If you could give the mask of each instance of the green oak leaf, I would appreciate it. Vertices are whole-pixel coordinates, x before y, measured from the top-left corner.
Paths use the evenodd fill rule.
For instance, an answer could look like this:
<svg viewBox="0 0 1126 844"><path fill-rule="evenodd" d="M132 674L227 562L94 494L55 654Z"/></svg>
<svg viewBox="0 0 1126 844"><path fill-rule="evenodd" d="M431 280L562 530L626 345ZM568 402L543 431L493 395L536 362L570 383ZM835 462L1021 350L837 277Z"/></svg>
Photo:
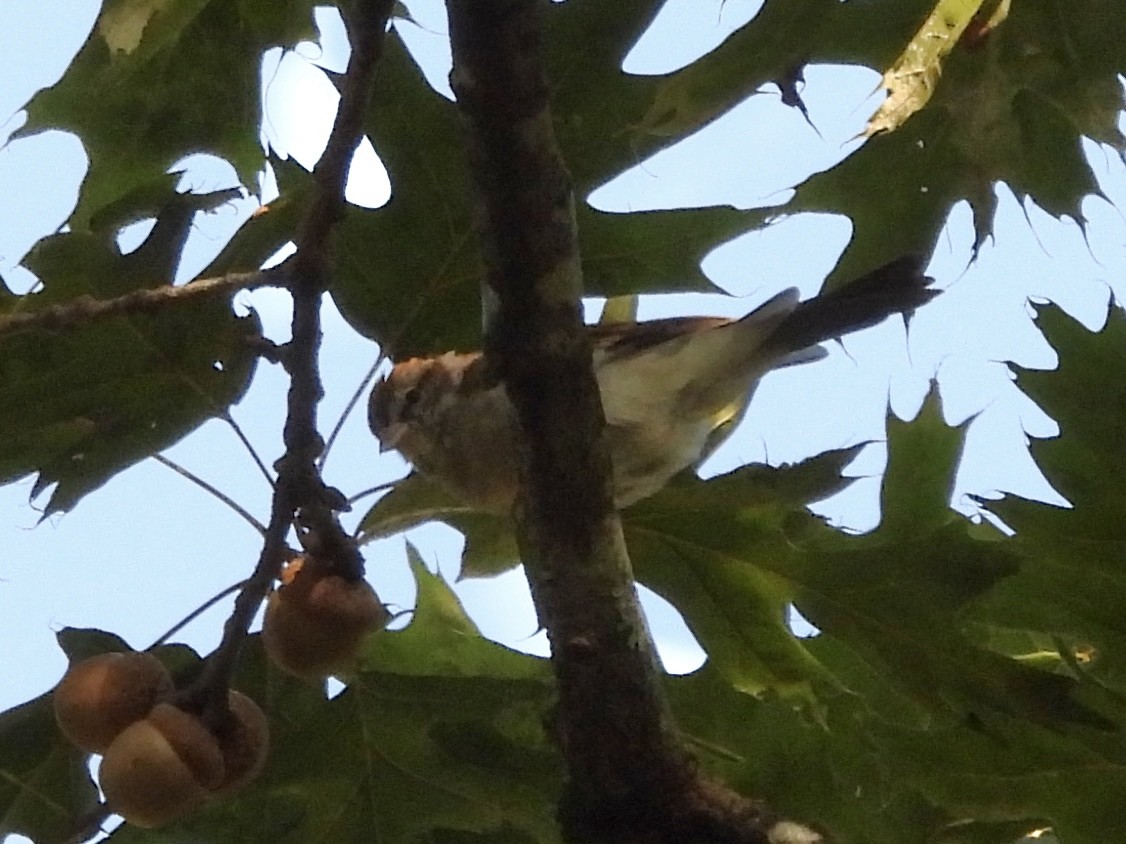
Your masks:
<svg viewBox="0 0 1126 844"><path fill-rule="evenodd" d="M430 572L413 546L408 545L408 558L418 589L418 596L411 623L403 630L373 637L361 660L361 672L395 672L410 675L472 677L505 677L549 683L550 673L546 662L485 640L463 609L456 595L439 575Z"/></svg>
<svg viewBox="0 0 1126 844"><path fill-rule="evenodd" d="M381 60L377 90L366 121L373 144L388 169L393 197L380 209L352 208L336 234L341 258L332 291L337 305L356 329L375 339L394 357L453 349L467 350L480 346L480 281L483 272L472 215L473 201L462 145L462 125L455 105L431 89L398 38L391 34ZM713 290L698 264L714 247L765 219L761 213L725 208L689 209L623 214L600 212L583 203L577 211L587 293L608 296L663 290ZM569 101L564 83L558 94L560 144L583 191L581 175L583 156L568 143L568 108L593 107L589 93ZM604 108L603 98L613 93L600 90L599 105ZM613 175L610 170L599 174L599 182ZM577 115L572 118L580 127L586 123Z"/></svg>
<svg viewBox="0 0 1126 844"><path fill-rule="evenodd" d="M961 726L922 731L890 729L878 741L895 774L911 782L931 801L961 815L997 821L1029 820L1031 828L1050 826L1063 844L1102 844L1126 837L1126 822L1117 799L1126 783L1126 746L1121 731L1066 730L1021 719L985 716L972 730Z"/></svg>
<svg viewBox="0 0 1126 844"><path fill-rule="evenodd" d="M656 495L622 512L623 530L638 579L677 607L718 672L737 688L750 693L770 692L795 697L811 697L810 682L816 678L831 682L787 625L788 610L795 595L792 584L777 575L785 569L785 560L800 552L801 544L830 530L806 509L807 503L830 495L849 485L840 472L858 453L860 446L832 451L790 467L748 466L706 482L684 473Z"/></svg>
<svg viewBox="0 0 1126 844"><path fill-rule="evenodd" d="M109 318L57 332L44 329L22 332L0 340L0 390L6 398L0 413L0 482L10 482L34 472L38 474L32 496L53 487L43 516L72 508L79 499L128 466L173 444L208 419L221 415L246 392L257 360L246 341L260 332L255 316L235 317L227 301L214 299L167 307L157 313ZM42 279L43 291L16 297L0 285L0 314L32 311L70 301L82 294L102 299L164 284L172 277L196 211L226 200L228 191L215 196L168 195L153 228L141 247L123 256L116 242L116 225L130 214L120 207L108 215L109 228L91 232L66 232L39 241L26 260L26 265ZM142 191L138 213L153 199Z"/></svg>
<svg viewBox="0 0 1126 844"><path fill-rule="evenodd" d="M888 419L889 458L881 489L881 520L877 533L881 541L888 538L905 539L937 529L960 518L950 508L955 478L969 421L957 427L948 426L943 419L937 384L932 384L932 388L915 419L906 423L890 415Z"/></svg>
<svg viewBox="0 0 1126 844"><path fill-rule="evenodd" d="M844 283L864 269L901 254L930 250L954 203L966 199L973 210L977 249L992 234L996 200L993 184L1004 181L1021 200L1029 198L1056 217L1069 216L1083 224L1082 202L1089 196L1103 196L1080 145L1084 136L1126 151L1126 137L1117 126L1124 99L1118 77L1126 67L1126 25L1116 0L1094 0L1081 15L1063 14L1052 0L1012 3L1007 14L979 38L961 40L949 51L929 102L889 134L877 136L832 169L814 175L798 186L794 197L778 210L785 214L816 211L846 214L854 224L853 239L828 285Z"/></svg>
<svg viewBox="0 0 1126 844"><path fill-rule="evenodd" d="M986 504L1017 532L1011 543L1023 559L1019 574L989 596L976 615L999 628L1027 630L1049 638L1066 667L1126 695L1126 676L1120 667L1126 657L1126 630L1121 611L1126 595L1126 530L1126 498L1120 480L1126 470L1126 422L1121 411L1126 404L1126 382L1119 373L1126 351L1126 318L1119 307L1110 308L1106 327L1093 334L1054 306L1038 307L1037 322L1059 354L1059 369L1049 371L1017 370L1017 384L1060 423L1060 436L1031 442L1031 452L1047 477L1072 506L1064 508L1011 496Z"/></svg>
<svg viewBox="0 0 1126 844"><path fill-rule="evenodd" d="M660 80L653 100L643 119L631 127L638 137L660 137L668 144L706 125L766 85L790 78L795 70L812 63L863 64L877 69L894 60L934 6L933 0L897 0L849 5L827 0L768 0L756 16L708 54Z"/></svg>
<svg viewBox="0 0 1126 844"><path fill-rule="evenodd" d="M711 542L721 536L745 550L752 541L768 539L761 553L768 554L802 540L823 525L805 509L805 503L831 495L850 483L839 473L855 456L860 446L834 451L789 467L750 466L705 482L685 474L655 496L622 513L624 531L639 579L672 601L681 610L712 659L733 683L748 691L774 690L800 694L817 670L784 623L789 594L780 581L713 547L683 536L696 526ZM519 564L516 544L507 519L497 515L470 511L428 480L413 474L399 484L367 513L361 523L360 539L375 539L437 518L461 531L467 537L461 577L491 576Z"/></svg>
<svg viewBox="0 0 1126 844"><path fill-rule="evenodd" d="M199 0L171 3L154 0L108 0L91 33L60 82L36 94L27 105L28 121L13 137L27 136L51 129L71 131L81 139L91 163L70 226L76 231L86 231L95 212L163 173L178 160L192 153L210 152L231 162L244 184L253 185L265 158L259 139L261 117L260 72L262 52L274 46L288 47L315 36L310 0L292 0L271 4Z"/></svg>
<svg viewBox="0 0 1126 844"><path fill-rule="evenodd" d="M58 730L55 723L50 693L0 714L0 788L0 835L21 834L40 844L62 844L77 830L80 818L97 806L98 792L87 768L88 754L71 746Z"/></svg>
<svg viewBox="0 0 1126 844"><path fill-rule="evenodd" d="M472 510L449 494L433 481L415 473L400 481L365 514L360 523L357 536L361 544L392 535L433 520L444 522L461 531L467 540L462 556L462 577L479 577L502 573L518 564L519 556L510 520L502 515Z"/></svg>
<svg viewBox="0 0 1126 844"><path fill-rule="evenodd" d="M1048 371L1020 369L1017 374L1017 385L1059 422L1059 437L1033 441L1031 448L1035 460L1053 485L1073 506L1066 510L1012 497L989 505L1021 535L1028 534L1047 540L1061 536L1091 540L1126 541L1126 488L1119 482L1126 472L1126 382L1120 367L1126 356L1126 316L1119 306L1109 307L1106 326L1094 335L1055 306L1037 306L1037 323L1059 355L1059 368Z"/></svg>

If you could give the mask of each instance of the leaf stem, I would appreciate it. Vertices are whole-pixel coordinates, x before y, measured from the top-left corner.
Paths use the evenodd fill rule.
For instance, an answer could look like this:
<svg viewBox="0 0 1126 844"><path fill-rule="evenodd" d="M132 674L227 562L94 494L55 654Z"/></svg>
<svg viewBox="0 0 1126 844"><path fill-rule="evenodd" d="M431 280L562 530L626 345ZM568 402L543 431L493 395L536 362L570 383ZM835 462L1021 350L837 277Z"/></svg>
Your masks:
<svg viewBox="0 0 1126 844"><path fill-rule="evenodd" d="M262 460L260 456L247 437L240 426L230 413L228 409L224 409L221 418L228 425L245 448L253 461L270 486L273 487L275 482L273 476Z"/></svg>
<svg viewBox="0 0 1126 844"><path fill-rule="evenodd" d="M326 441L322 454L318 462L318 468L323 471L328 456L347 419L361 399L376 376L383 359L381 355L371 367L354 392L339 417ZM355 499L349 499L350 504Z"/></svg>
<svg viewBox="0 0 1126 844"><path fill-rule="evenodd" d="M159 463L171 469L186 479L203 489L223 503L240 516L261 535L265 534L267 528L244 508L224 493L208 482L184 467L161 454L155 454L151 457Z"/></svg>
<svg viewBox="0 0 1126 844"><path fill-rule="evenodd" d="M150 650L165 644L170 638L181 630L224 598L236 592L244 585L246 581L240 581L227 587L197 607L157 638L147 649Z"/></svg>

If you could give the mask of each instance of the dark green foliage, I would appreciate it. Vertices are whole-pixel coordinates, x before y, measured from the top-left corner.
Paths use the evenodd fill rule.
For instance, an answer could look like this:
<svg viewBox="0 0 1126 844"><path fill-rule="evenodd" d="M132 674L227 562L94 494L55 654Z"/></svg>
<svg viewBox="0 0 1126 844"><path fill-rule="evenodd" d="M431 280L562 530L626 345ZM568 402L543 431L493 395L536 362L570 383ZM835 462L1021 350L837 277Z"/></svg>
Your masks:
<svg viewBox="0 0 1126 844"><path fill-rule="evenodd" d="M1126 375L1126 321L1116 306L1104 331L1093 335L1052 308L1041 309L1038 322L1061 358L1056 372L1019 371L1018 385L1060 422L1061 436L1033 445L1035 460L1072 506L1070 510L1010 497L987 506L1017 532L1015 538L957 515L947 506L966 430L945 425L936 389L911 423L890 417L880 528L865 536L844 536L806 508L845 487L844 471L860 449L842 449L785 468L747 467L706 483L688 475L622 514L637 578L675 604L709 656L704 669L668 684L680 726L703 765L783 814L824 824L846 844L1009 844L1047 824L1064 844L1126 841L1126 621ZM835 167L806 179L787 203L764 211L709 208L608 215L581 202L596 188L652 153L683 139L770 83L787 82L807 63L859 63L883 72L894 65L935 6L926 0L768 0L757 17L708 55L668 76L626 76L619 62L662 4L573 1L544 8L556 130L575 185L586 288L596 296L711 289L698 264L711 248L782 215L824 210L848 216L855 234L829 284L839 283L902 253L929 250L955 202L971 202L978 246L992 233L998 180L1051 213L1082 219L1081 202L1099 190L1079 146L1084 135L1122 150L1120 73L1126 72L1126 19L1118 0L1016 0L996 29L951 47L929 101L884 117L874 137ZM483 640L443 582L412 561L420 597L409 626L367 642L361 674L336 698L272 671L253 640L244 653L238 683L269 712L275 740L266 774L245 791L163 831L120 828L110 840L128 844L250 842L517 844L558 841L553 806L564 774L543 727L553 699L548 665ZM194 216L227 202L232 194L175 195L167 168L201 150L227 158L249 190L268 160L282 195L237 232L205 274L254 269L291 238L313 192L310 174L261 150L258 77L262 51L313 36L312 3L265 0L112 0L62 81L32 98L23 135L60 127L80 136L91 162L69 229L40 241L26 261L43 289L19 296L0 283L0 318L88 296L107 298L170 281ZM234 316L229 301L215 300L58 331L23 332L0 340L0 483L37 473L36 492L52 489L46 512L66 510L127 466L165 448L239 401L254 374L255 318ZM456 106L431 89L392 30L364 126L390 174L393 198L380 210L351 208L336 233L331 294L352 326L397 356L478 345L480 267ZM62 843L97 799L85 760L55 733L48 695L0 715L0 836L19 832L42 844ZM407 477L362 518L360 537L370 541L436 518L465 532L462 577L490 576L516 565L516 548L505 519L468 511L420 478ZM86 630L61 637L70 656L124 647L120 640ZM115 238L124 224L157 220L141 248L123 255ZM811 639L795 637L787 620L793 605L821 631ZM199 670L195 654L165 649L180 678Z"/></svg>

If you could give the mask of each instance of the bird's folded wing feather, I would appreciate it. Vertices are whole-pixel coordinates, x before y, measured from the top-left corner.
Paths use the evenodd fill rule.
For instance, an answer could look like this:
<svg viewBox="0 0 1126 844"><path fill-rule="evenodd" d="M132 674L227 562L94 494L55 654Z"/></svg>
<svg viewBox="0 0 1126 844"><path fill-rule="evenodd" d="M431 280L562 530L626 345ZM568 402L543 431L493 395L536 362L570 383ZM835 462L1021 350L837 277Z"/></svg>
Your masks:
<svg viewBox="0 0 1126 844"><path fill-rule="evenodd" d="M674 419L699 404L701 393L742 394L777 356L774 352L759 366L756 351L798 305L798 290L791 288L777 294L749 315L738 321L714 318L684 318L652 321L631 326L632 330L616 336L611 326L596 326L595 365L607 420L612 424L635 424L660 425L663 419ZM724 404L727 398L710 400L710 404Z"/></svg>

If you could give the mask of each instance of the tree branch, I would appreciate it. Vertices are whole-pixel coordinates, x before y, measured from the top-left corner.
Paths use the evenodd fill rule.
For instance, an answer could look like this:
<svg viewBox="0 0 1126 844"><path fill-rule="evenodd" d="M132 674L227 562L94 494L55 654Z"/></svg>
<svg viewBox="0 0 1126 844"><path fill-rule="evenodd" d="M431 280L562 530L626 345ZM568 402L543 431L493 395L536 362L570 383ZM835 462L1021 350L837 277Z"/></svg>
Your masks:
<svg viewBox="0 0 1126 844"><path fill-rule="evenodd" d="M320 339L320 302L328 282L330 234L346 209L344 194L349 167L363 136L363 119L370 99L375 70L381 53L394 0L358 0L344 16L352 51L344 77L338 113L324 153L314 169L315 195L297 233L294 278L291 288L294 304L290 350L285 362L291 378L287 418L283 434L286 452L278 464L279 487L292 488L294 512L299 512L309 540L316 545L307 549L336 565L336 573L349 580L363 577L363 560L353 539L341 527L334 512L348 507L343 495L324 486L317 463L325 447L316 425L316 410L323 393L317 362Z"/></svg>
<svg viewBox="0 0 1126 844"><path fill-rule="evenodd" d="M313 171L317 189L295 237L297 252L291 260L290 288L294 304L291 341L282 360L290 376L286 421L283 430L284 453L274 466L278 473L265 540L255 570L239 592L220 644L189 693L205 720L220 722L226 718L226 693L240 648L254 615L291 552L285 540L296 518L300 521L305 548L333 566L339 575L355 579L363 576L363 562L355 543L341 527L334 513L346 506L342 494L325 486L315 464L324 446L316 425L316 408L323 393L318 367L321 299L329 281L329 237L345 210L344 188L351 160L362 138L362 123L394 0L359 0L345 19L352 51L343 81L339 108L326 149Z"/></svg>
<svg viewBox="0 0 1126 844"><path fill-rule="evenodd" d="M570 773L560 811L565 839L575 842L741 842L745 844L779 844L779 823L760 802L745 798L702 776L676 733L663 691L654 647L643 618L613 497L601 402L580 310L582 279L571 181L554 138L537 13L543 4L529 0L448 0L453 57L452 85L466 124L469 163L478 196L487 279L500 304L485 340L486 359L516 407L522 428L522 488L515 513L517 536L539 618L548 633L559 696L555 730ZM808 833L805 844L824 840L811 830L792 824Z"/></svg>
<svg viewBox="0 0 1126 844"><path fill-rule="evenodd" d="M393 0L354 0L351 13L343 3L341 9L349 35L352 51L345 73L337 115L325 149L313 172L317 190L312 203L300 226L295 242L297 246L298 277L311 284L322 275L327 263L327 250L331 229L343 216L345 205L344 195L349 168L363 135L363 120L370 98L375 69L382 51L387 24L394 4Z"/></svg>
<svg viewBox="0 0 1126 844"><path fill-rule="evenodd" d="M180 286L169 285L136 290L111 299L101 300L85 295L35 311L0 314L0 339L16 333L32 330L56 330L67 329L116 316L156 312L166 307L203 298L222 295L241 289L254 289L270 286L284 286L288 268L286 263L270 269L252 272L232 273L217 277L198 279Z"/></svg>

